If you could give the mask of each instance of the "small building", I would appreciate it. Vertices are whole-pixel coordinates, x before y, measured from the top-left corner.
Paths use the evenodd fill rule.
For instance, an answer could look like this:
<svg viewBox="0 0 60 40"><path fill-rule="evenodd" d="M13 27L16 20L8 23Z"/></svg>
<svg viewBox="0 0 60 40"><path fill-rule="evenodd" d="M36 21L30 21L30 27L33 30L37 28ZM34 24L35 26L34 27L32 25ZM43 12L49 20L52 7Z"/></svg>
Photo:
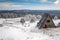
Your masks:
<svg viewBox="0 0 60 40"><path fill-rule="evenodd" d="M40 29L41 28L55 28L56 27L54 23L50 14L46 13L42 16L42 19L37 23L37 27Z"/></svg>

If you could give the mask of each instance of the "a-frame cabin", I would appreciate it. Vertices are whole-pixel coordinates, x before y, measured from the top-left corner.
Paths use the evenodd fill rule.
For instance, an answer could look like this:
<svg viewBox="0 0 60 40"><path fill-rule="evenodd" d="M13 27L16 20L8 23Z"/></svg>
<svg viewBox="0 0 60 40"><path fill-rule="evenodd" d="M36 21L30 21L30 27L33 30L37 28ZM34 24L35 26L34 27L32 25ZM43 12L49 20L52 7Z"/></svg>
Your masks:
<svg viewBox="0 0 60 40"><path fill-rule="evenodd" d="M40 29L41 28L55 28L56 27L54 23L50 14L46 13L42 16L42 19L37 23L37 27Z"/></svg>

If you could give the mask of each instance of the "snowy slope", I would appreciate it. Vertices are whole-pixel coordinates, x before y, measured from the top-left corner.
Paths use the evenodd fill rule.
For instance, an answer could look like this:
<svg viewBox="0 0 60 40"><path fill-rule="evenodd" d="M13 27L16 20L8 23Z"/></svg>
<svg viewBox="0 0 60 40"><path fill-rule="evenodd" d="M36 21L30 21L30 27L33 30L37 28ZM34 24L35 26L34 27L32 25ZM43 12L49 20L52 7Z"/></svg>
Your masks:
<svg viewBox="0 0 60 40"><path fill-rule="evenodd" d="M20 20L20 18L15 18L11 19L7 19L7 23L5 19L1 19L0 21L2 25L3 23L3 27L0 27L0 40L60 40L60 28L53 28L49 29L51 28L45 29L40 29L40 30L36 28L36 25L38 21L36 21L32 23L31 23L28 21L26 21L23 25L19 22ZM55 24L58 24L60 21L59 19L59 21L57 20L53 20Z"/></svg>

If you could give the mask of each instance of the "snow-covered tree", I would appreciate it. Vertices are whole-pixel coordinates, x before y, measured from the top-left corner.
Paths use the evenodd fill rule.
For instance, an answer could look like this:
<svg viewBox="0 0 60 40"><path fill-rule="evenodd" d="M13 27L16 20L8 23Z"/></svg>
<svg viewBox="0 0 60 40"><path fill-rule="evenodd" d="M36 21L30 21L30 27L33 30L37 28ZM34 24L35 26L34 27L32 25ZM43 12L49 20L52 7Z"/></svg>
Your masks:
<svg viewBox="0 0 60 40"><path fill-rule="evenodd" d="M37 15L36 17L39 21L42 17L41 15Z"/></svg>
<svg viewBox="0 0 60 40"><path fill-rule="evenodd" d="M58 19L57 15L56 17L55 15L54 20Z"/></svg>
<svg viewBox="0 0 60 40"><path fill-rule="evenodd" d="M32 18L30 21L32 23L36 21Z"/></svg>

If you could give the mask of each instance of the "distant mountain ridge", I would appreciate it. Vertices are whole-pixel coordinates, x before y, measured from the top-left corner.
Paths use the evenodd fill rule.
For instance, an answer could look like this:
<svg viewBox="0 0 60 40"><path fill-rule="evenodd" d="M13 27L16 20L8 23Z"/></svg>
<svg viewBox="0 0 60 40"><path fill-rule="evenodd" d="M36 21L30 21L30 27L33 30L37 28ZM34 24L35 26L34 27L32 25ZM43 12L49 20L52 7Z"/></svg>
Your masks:
<svg viewBox="0 0 60 40"><path fill-rule="evenodd" d="M60 10L0 10L0 13L21 13L19 14L24 13L33 13L31 14L38 13L60 13Z"/></svg>

